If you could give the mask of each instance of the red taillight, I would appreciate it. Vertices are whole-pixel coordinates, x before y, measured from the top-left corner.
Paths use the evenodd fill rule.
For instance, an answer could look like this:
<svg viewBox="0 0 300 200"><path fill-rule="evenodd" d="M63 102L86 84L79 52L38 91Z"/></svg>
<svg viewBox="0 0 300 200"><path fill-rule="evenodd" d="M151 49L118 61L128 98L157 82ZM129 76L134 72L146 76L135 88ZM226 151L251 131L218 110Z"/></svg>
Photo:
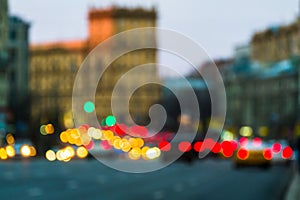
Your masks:
<svg viewBox="0 0 300 200"><path fill-rule="evenodd" d="M195 142L193 147L196 152L200 152L202 146L202 142L198 141L196 142Z"/></svg>
<svg viewBox="0 0 300 200"><path fill-rule="evenodd" d="M223 141L221 144L222 150L223 155L226 157L231 157L233 155L234 149L231 143L232 142L227 141Z"/></svg>
<svg viewBox="0 0 300 200"><path fill-rule="evenodd" d="M266 149L263 151L263 155L266 160L271 160L273 156L272 153L271 149Z"/></svg>
<svg viewBox="0 0 300 200"><path fill-rule="evenodd" d="M100 142L100 147L104 150L110 150L112 147L107 140L104 140Z"/></svg>
<svg viewBox="0 0 300 200"><path fill-rule="evenodd" d="M122 124L118 124L113 127L113 131L117 133L119 135L124 135L125 134L127 129L126 125Z"/></svg>
<svg viewBox="0 0 300 200"><path fill-rule="evenodd" d="M238 158L242 160L246 160L247 159L249 155L249 151L246 149L242 148L238 150L237 154Z"/></svg>
<svg viewBox="0 0 300 200"><path fill-rule="evenodd" d="M203 142L203 148L202 146L203 150L205 149L207 149L211 150L214 146L216 142L212 139L210 138L206 138Z"/></svg>
<svg viewBox="0 0 300 200"><path fill-rule="evenodd" d="M221 145L219 143L215 143L214 148L213 146L212 150L213 153L217 153L221 152Z"/></svg>
<svg viewBox="0 0 300 200"><path fill-rule="evenodd" d="M237 150L238 146L238 143L236 141L232 140L233 141L230 141L233 149L234 151Z"/></svg>
<svg viewBox="0 0 300 200"><path fill-rule="evenodd" d="M293 153L293 151L291 147L289 146L288 146L284 148L282 152L282 158L285 159L290 159L292 157Z"/></svg>
<svg viewBox="0 0 300 200"><path fill-rule="evenodd" d="M89 144L83 146L88 150L90 150L94 148L94 143L92 139L89 143Z"/></svg>
<svg viewBox="0 0 300 200"><path fill-rule="evenodd" d="M158 146L161 151L166 151L164 152L170 151L171 147L171 144L167 141L161 141Z"/></svg>
<svg viewBox="0 0 300 200"><path fill-rule="evenodd" d="M248 143L248 138L244 137L241 137L239 140L240 146L246 146Z"/></svg>
<svg viewBox="0 0 300 200"><path fill-rule="evenodd" d="M184 142L180 142L178 145L178 149L182 152L187 152L191 150L191 143L187 141L182 141Z"/></svg>
<svg viewBox="0 0 300 200"><path fill-rule="evenodd" d="M262 139L258 137L257 137L255 138L254 138L252 142L253 146L258 147L260 147L262 144Z"/></svg>
<svg viewBox="0 0 300 200"><path fill-rule="evenodd" d="M272 146L272 150L274 153L278 153L282 150L280 149L282 148L280 143L274 143Z"/></svg>

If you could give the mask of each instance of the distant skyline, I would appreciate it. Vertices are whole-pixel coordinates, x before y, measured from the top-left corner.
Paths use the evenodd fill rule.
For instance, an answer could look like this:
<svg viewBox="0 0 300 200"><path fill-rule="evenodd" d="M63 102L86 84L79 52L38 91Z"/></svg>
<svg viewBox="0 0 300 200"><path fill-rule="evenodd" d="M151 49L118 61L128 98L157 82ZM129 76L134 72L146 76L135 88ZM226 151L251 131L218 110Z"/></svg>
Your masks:
<svg viewBox="0 0 300 200"><path fill-rule="evenodd" d="M232 56L234 51L235 46L249 42L254 32L276 25L288 24L296 20L299 11L298 0L291 0L287 1L277 0L253 0L249 1L231 0L221 1L217 0L203 1L195 1L151 0L144 1L138 0L118 0L113 1L105 0L74 0L70 1L50 0L41 1L39 0L9 0L9 6L10 14L19 16L31 23L30 34L30 39L31 43L40 43L52 41L56 41L76 39L85 39L88 33L87 26L87 14L90 7L107 7L113 5L129 7L134 7L138 6L148 8L155 6L158 11L158 26L164 28L172 29L188 36L204 47L212 58L224 58ZM187 67L183 67L186 63L177 60L172 64L181 71L185 72ZM160 55L160 60L164 62L170 63L168 57Z"/></svg>

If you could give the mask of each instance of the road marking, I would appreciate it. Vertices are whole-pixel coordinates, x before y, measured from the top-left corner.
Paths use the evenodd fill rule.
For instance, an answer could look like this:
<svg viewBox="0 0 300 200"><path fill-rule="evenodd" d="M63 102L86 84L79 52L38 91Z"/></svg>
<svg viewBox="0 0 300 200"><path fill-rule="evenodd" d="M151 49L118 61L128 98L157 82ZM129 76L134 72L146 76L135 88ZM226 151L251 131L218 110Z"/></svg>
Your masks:
<svg viewBox="0 0 300 200"><path fill-rule="evenodd" d="M32 187L34 188L30 188L28 191L30 197L35 197L44 195L43 194L43 192L40 188L36 187Z"/></svg>

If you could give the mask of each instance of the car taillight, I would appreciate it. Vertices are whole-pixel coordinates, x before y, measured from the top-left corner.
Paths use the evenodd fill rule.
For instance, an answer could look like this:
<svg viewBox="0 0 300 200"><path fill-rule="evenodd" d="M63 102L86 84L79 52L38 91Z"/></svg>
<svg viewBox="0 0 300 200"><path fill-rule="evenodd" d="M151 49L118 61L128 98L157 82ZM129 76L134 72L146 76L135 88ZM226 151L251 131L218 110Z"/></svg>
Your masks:
<svg viewBox="0 0 300 200"><path fill-rule="evenodd" d="M253 146L258 147L260 147L262 144L262 139L258 137L254 138L252 142L253 144Z"/></svg>
<svg viewBox="0 0 300 200"><path fill-rule="evenodd" d="M241 137L239 140L240 147L241 146L246 146L248 143L248 138L244 137Z"/></svg>
<svg viewBox="0 0 300 200"><path fill-rule="evenodd" d="M273 156L272 153L271 149L264 149L263 154L264 158L267 160L271 160Z"/></svg>
<svg viewBox="0 0 300 200"><path fill-rule="evenodd" d="M249 151L247 149L243 148L242 148L238 150L237 154L238 158L242 160L246 160L247 159L249 155Z"/></svg>
<svg viewBox="0 0 300 200"><path fill-rule="evenodd" d="M166 151L164 152L170 151L171 147L171 144L167 141L161 141L158 145L158 146L161 151Z"/></svg>
<svg viewBox="0 0 300 200"><path fill-rule="evenodd" d="M187 152L191 150L191 143L187 141L183 141L178 144L178 149L182 152Z"/></svg>
<svg viewBox="0 0 300 200"><path fill-rule="evenodd" d="M283 149L282 154L282 158L285 159L290 159L292 157L293 153L293 151L291 147L289 146L287 146Z"/></svg>
<svg viewBox="0 0 300 200"><path fill-rule="evenodd" d="M219 153L221 151L221 147L220 143L216 142L218 143L215 143L214 147L212 148L212 152L215 153Z"/></svg>
<svg viewBox="0 0 300 200"><path fill-rule="evenodd" d="M223 141L221 144L222 150L223 155L226 157L231 157L233 155L234 149L231 143L232 142L227 141Z"/></svg>
<svg viewBox="0 0 300 200"><path fill-rule="evenodd" d="M275 143L272 145L272 149L273 153L279 153L281 151L281 147L282 148L280 143Z"/></svg>
<svg viewBox="0 0 300 200"><path fill-rule="evenodd" d="M203 142L199 141L197 141L196 143L195 141L193 148L196 152L200 152Z"/></svg>

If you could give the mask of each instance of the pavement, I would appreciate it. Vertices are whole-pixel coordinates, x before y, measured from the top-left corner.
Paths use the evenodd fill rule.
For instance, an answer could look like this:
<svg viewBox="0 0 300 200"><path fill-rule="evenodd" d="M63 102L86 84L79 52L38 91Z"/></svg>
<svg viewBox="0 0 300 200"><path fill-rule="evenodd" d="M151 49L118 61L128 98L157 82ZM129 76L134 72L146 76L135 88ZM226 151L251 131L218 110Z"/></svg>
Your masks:
<svg viewBox="0 0 300 200"><path fill-rule="evenodd" d="M289 185L285 196L285 200L300 200L300 171L297 167L295 163L292 167L293 173L292 180Z"/></svg>
<svg viewBox="0 0 300 200"><path fill-rule="evenodd" d="M142 174L133 174L121 172L109 168L96 160L75 160L67 163L61 162L50 162L41 159L39 160L28 160L0 162L0 200L13 199L91 199L143 199L147 200L154 199L202 199L215 200L222 199L239 200L262 199L279 200L283 199L292 174L291 167L285 166L273 166L268 169L249 167L236 169L230 160L212 159L198 160L191 164L179 162L174 163L163 169L153 172Z"/></svg>

